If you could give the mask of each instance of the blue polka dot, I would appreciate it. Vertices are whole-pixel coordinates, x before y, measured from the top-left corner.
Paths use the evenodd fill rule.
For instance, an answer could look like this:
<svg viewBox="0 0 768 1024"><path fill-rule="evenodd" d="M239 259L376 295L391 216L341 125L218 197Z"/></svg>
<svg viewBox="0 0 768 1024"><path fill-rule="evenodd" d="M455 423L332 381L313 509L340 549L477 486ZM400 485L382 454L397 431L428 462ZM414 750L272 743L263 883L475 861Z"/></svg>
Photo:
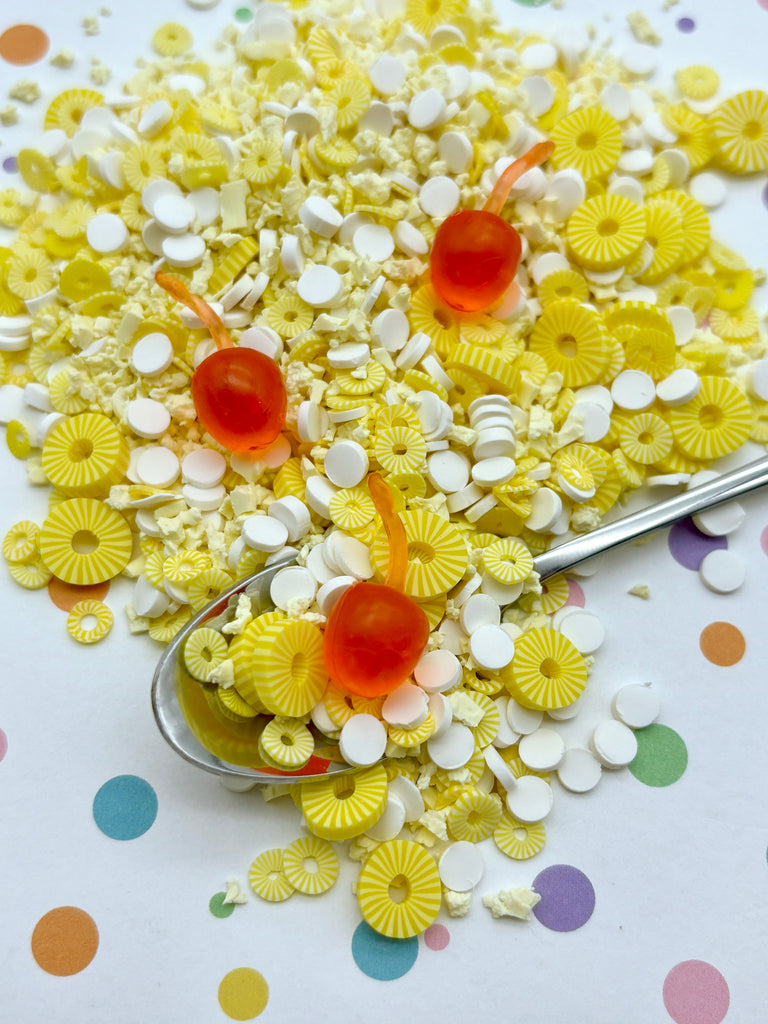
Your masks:
<svg viewBox="0 0 768 1024"><path fill-rule="evenodd" d="M398 979L407 973L416 961L418 953L418 938L394 939L379 934L363 921L355 930L352 940L352 954L355 962L363 973L376 980L388 981Z"/></svg>
<svg viewBox="0 0 768 1024"><path fill-rule="evenodd" d="M93 807L94 820L101 831L110 838L120 840L128 840L137 838L146 832L154 822L157 814L158 802L154 789L144 780L134 775L121 775L113 778L102 785L94 798Z"/></svg>

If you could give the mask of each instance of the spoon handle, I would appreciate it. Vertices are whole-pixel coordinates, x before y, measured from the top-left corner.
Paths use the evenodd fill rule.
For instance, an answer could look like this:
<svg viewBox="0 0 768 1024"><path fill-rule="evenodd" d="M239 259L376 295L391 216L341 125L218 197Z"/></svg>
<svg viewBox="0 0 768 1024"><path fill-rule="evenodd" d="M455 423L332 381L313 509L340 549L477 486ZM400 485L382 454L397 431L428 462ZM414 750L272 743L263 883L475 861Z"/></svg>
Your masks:
<svg viewBox="0 0 768 1024"><path fill-rule="evenodd" d="M682 519L720 504L757 489L768 483L768 458L762 458L730 473L652 506L600 527L592 532L578 536L537 556L534 561L534 568L542 580L561 573L591 557L672 524Z"/></svg>

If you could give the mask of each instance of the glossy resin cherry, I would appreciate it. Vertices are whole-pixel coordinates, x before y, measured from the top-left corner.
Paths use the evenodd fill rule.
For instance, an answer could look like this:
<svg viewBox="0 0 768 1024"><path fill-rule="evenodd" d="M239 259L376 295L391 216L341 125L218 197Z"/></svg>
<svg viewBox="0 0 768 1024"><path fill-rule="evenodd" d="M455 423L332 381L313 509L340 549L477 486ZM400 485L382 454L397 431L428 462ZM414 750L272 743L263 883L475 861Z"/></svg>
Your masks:
<svg viewBox="0 0 768 1024"><path fill-rule="evenodd" d="M442 300L451 308L464 312L477 312L494 309L512 286L521 255L521 240L515 228L500 216L512 186L525 173L548 159L555 145L548 141L538 144L504 170L498 179L483 210L461 210L447 217L436 232L430 259L431 283Z"/></svg>
<svg viewBox="0 0 768 1024"><path fill-rule="evenodd" d="M395 510L392 490L378 474L371 474L368 479L369 490L384 525L389 543L389 561L385 584L357 582L344 593L333 608L325 629L324 650L327 671L333 681L348 692L367 697L373 697L389 693L408 678L425 649L431 631L425 612L403 591L408 564L407 541L403 525Z"/></svg>
<svg viewBox="0 0 768 1024"><path fill-rule="evenodd" d="M194 372L191 383L192 396L199 419L206 431L228 450L237 452L255 450L266 447L277 438L284 425L287 402L286 390L279 368L274 361L264 354L252 349L234 346L222 321L209 305L189 292L179 280L171 275L159 272L155 276L155 281L175 299L194 311L207 327L217 346L217 350L203 360Z"/></svg>

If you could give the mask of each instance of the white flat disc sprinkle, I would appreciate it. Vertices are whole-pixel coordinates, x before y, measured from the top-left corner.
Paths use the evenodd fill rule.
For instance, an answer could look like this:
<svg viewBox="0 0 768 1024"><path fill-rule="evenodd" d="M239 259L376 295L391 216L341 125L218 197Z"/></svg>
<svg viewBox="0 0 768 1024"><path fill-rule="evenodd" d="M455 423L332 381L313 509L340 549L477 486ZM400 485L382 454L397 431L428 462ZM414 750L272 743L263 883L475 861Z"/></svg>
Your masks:
<svg viewBox="0 0 768 1024"><path fill-rule="evenodd" d="M387 697L382 707L381 716L387 723L397 728L408 729L416 728L424 722L428 714L428 699L424 690L415 684L406 682L394 689Z"/></svg>
<svg viewBox="0 0 768 1024"><path fill-rule="evenodd" d="M611 386L611 395L615 404L621 408L631 411L643 411L651 406L656 396L655 386L652 378L642 371L629 369L620 372L614 380Z"/></svg>
<svg viewBox="0 0 768 1024"><path fill-rule="evenodd" d="M431 217L442 218L446 217L457 209L460 199L460 190L457 184L450 178L446 176L437 176L427 180L420 188L419 197L419 203L424 213Z"/></svg>
<svg viewBox="0 0 768 1024"><path fill-rule="evenodd" d="M195 219L196 213L195 205L189 200L181 196L170 194L161 195L155 202L153 209L153 215L155 219L164 229L173 234L182 234L189 228Z"/></svg>
<svg viewBox="0 0 768 1024"><path fill-rule="evenodd" d="M132 369L141 376L152 377L160 375L170 366L174 354L172 345L168 337L160 332L151 332L138 340L133 347L129 359Z"/></svg>
<svg viewBox="0 0 768 1024"><path fill-rule="evenodd" d="M480 668L492 672L499 671L511 662L514 655L514 643L507 633L498 625L487 624L481 626L471 634L469 642L470 653L473 659Z"/></svg>
<svg viewBox="0 0 768 1024"><path fill-rule="evenodd" d="M143 449L136 459L135 466L136 473L141 482L149 486L160 487L168 487L177 479L180 470L179 461L175 453L162 446L154 446Z"/></svg>
<svg viewBox="0 0 768 1024"><path fill-rule="evenodd" d="M289 566L277 572L273 578L270 587L270 596L275 606L283 611L288 611L293 602L300 603L306 610L314 600L317 589L317 583L309 570L300 566Z"/></svg>
<svg viewBox="0 0 768 1024"><path fill-rule="evenodd" d="M454 843L442 854L438 862L438 870L442 883L448 889L459 892L469 892L479 883L483 876L485 868L484 858L481 851L477 845L471 842L463 840Z"/></svg>
<svg viewBox="0 0 768 1024"><path fill-rule="evenodd" d="M743 560L728 550L717 549L708 553L701 562L699 568L699 574L702 581L710 590L719 593L730 593L740 588L746 578L746 566Z"/></svg>
<svg viewBox="0 0 768 1024"><path fill-rule="evenodd" d="M355 487L363 480L367 473L369 464L368 456L364 448L354 440L344 439L333 443L327 451L325 457L325 473L329 480L338 487L347 488Z"/></svg>
<svg viewBox="0 0 768 1024"><path fill-rule="evenodd" d="M301 299L313 307L324 307L334 305L338 300L342 291L342 280L337 271L330 267L317 264L310 267L300 275L297 285L297 291Z"/></svg>
<svg viewBox="0 0 768 1024"><path fill-rule="evenodd" d="M557 769L558 779L565 788L574 793L585 793L594 788L600 781L602 774L602 767L600 763L588 749L575 747L566 750Z"/></svg>
<svg viewBox="0 0 768 1024"><path fill-rule="evenodd" d="M453 770L463 767L473 754L475 745L473 733L468 727L458 722L453 722L440 737L432 737L427 743L429 756L435 765L446 770Z"/></svg>
<svg viewBox="0 0 768 1024"><path fill-rule="evenodd" d="M721 205L727 197L728 189L722 178L711 172L702 172L692 177L688 183L688 189L691 195L703 206L708 209L713 209Z"/></svg>
<svg viewBox="0 0 768 1024"><path fill-rule="evenodd" d="M267 552L275 552L284 546L288 539L288 532L283 523L272 517L261 515L253 515L246 518L242 525L242 533L247 544L254 549Z"/></svg>
<svg viewBox="0 0 768 1024"><path fill-rule="evenodd" d="M418 661L414 669L414 677L419 685L429 694L440 692L449 689L458 683L462 675L461 663L453 652L443 649L438 649L427 653Z"/></svg>
<svg viewBox="0 0 768 1024"><path fill-rule="evenodd" d="M597 758L605 768L616 769L626 767L636 756L638 747L636 738L632 730L622 723L614 720L608 720L599 724L594 731L590 741L590 746Z"/></svg>
<svg viewBox="0 0 768 1024"><path fill-rule="evenodd" d="M506 803L510 814L519 821L528 824L538 822L544 819L552 809L554 798L553 790L546 781L534 775L529 776L525 775L518 778L515 788L507 792Z"/></svg>
<svg viewBox="0 0 768 1024"><path fill-rule="evenodd" d="M214 487L220 483L226 470L226 460L220 453L212 449L201 448L189 453L183 459L181 465L183 483L189 483L199 488Z"/></svg>
<svg viewBox="0 0 768 1024"><path fill-rule="evenodd" d="M206 243L202 238L194 234L187 233L176 236L168 236L162 242L162 253L172 266L185 267L194 267L201 261L206 250Z"/></svg>
<svg viewBox="0 0 768 1024"><path fill-rule="evenodd" d="M605 637L605 630L600 621L596 616L588 612L580 610L566 616L560 628L561 634L571 641L578 651L583 654L593 654L602 644Z"/></svg>
<svg viewBox="0 0 768 1024"><path fill-rule="evenodd" d="M524 708L511 698L507 704L506 713L508 723L513 730L522 735L527 735L534 732L540 726L543 719L543 712L538 710Z"/></svg>
<svg viewBox="0 0 768 1024"><path fill-rule="evenodd" d="M358 256L380 262L387 260L394 251L394 240L389 229L381 225L367 224L358 228L354 233L352 245Z"/></svg>
<svg viewBox="0 0 768 1024"><path fill-rule="evenodd" d="M379 842L385 842L395 839L402 829L406 820L406 810L401 800L393 792L388 792L387 799L383 813L376 823L365 832L367 836Z"/></svg>
<svg viewBox="0 0 768 1024"><path fill-rule="evenodd" d="M86 237L89 245L97 252L108 255L120 252L127 243L129 235L128 229L122 219L115 214L109 213L98 214L89 221L86 230Z"/></svg>
<svg viewBox="0 0 768 1024"><path fill-rule="evenodd" d="M624 724L633 729L643 728L653 723L659 715L660 709L660 702L655 689L651 684L643 684L635 683L624 686L615 694L611 705L614 716Z"/></svg>
<svg viewBox="0 0 768 1024"><path fill-rule="evenodd" d="M421 792L411 780L399 774L388 783L388 793L396 797L404 805L406 816L405 821L415 821L424 813L425 807Z"/></svg>
<svg viewBox="0 0 768 1024"><path fill-rule="evenodd" d="M380 760L386 748L387 734L385 725L372 715L363 713L353 715L342 728L339 738L339 745L342 756L347 763L359 767L369 766Z"/></svg>
<svg viewBox="0 0 768 1024"><path fill-rule="evenodd" d="M520 738L518 750L520 758L532 771L543 772L554 770L559 765L565 750L564 740L555 730L544 727Z"/></svg>

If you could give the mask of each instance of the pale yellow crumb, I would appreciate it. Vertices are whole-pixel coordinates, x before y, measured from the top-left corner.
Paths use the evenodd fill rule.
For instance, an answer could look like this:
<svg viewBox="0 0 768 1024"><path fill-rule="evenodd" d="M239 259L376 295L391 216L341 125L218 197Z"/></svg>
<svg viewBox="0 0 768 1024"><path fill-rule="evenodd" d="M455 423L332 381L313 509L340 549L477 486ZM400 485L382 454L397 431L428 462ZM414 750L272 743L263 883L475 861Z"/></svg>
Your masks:
<svg viewBox="0 0 768 1024"><path fill-rule="evenodd" d="M111 79L111 70L106 65L100 64L96 64L89 70L89 77L94 84L99 85L104 85Z"/></svg>
<svg viewBox="0 0 768 1024"><path fill-rule="evenodd" d="M99 17L92 16L83 18L81 24L85 34L88 36L94 36L99 34L100 28L98 18Z"/></svg>
<svg viewBox="0 0 768 1024"><path fill-rule="evenodd" d="M639 11L632 11L627 16L627 21L631 31L637 41L648 45L657 46L661 44L662 40L660 36L656 33L646 15Z"/></svg>
<svg viewBox="0 0 768 1024"><path fill-rule="evenodd" d="M465 917L469 910L471 905L471 892L460 892L445 888L443 890L443 903L450 917L455 918L460 918Z"/></svg>
<svg viewBox="0 0 768 1024"><path fill-rule="evenodd" d="M0 109L0 124L6 126L10 126L17 123L19 119L17 108L12 104L8 104Z"/></svg>
<svg viewBox="0 0 768 1024"><path fill-rule="evenodd" d="M24 79L12 86L8 93L9 98L17 100L26 104L30 104L34 102L39 98L41 94L39 86L35 81L28 79Z"/></svg>
<svg viewBox="0 0 768 1024"><path fill-rule="evenodd" d="M66 48L62 48L50 59L49 63L54 66L61 69L68 69L75 63L75 56L74 52Z"/></svg>
<svg viewBox="0 0 768 1024"><path fill-rule="evenodd" d="M535 892L530 888L525 886L518 886L490 894L486 894L483 898L483 905L490 910L494 918L507 917L512 917L523 920L529 920L532 910L541 899L540 895Z"/></svg>
<svg viewBox="0 0 768 1024"><path fill-rule="evenodd" d="M650 597L650 588L645 584L636 584L628 589L628 594L642 598L644 600L648 600Z"/></svg>

